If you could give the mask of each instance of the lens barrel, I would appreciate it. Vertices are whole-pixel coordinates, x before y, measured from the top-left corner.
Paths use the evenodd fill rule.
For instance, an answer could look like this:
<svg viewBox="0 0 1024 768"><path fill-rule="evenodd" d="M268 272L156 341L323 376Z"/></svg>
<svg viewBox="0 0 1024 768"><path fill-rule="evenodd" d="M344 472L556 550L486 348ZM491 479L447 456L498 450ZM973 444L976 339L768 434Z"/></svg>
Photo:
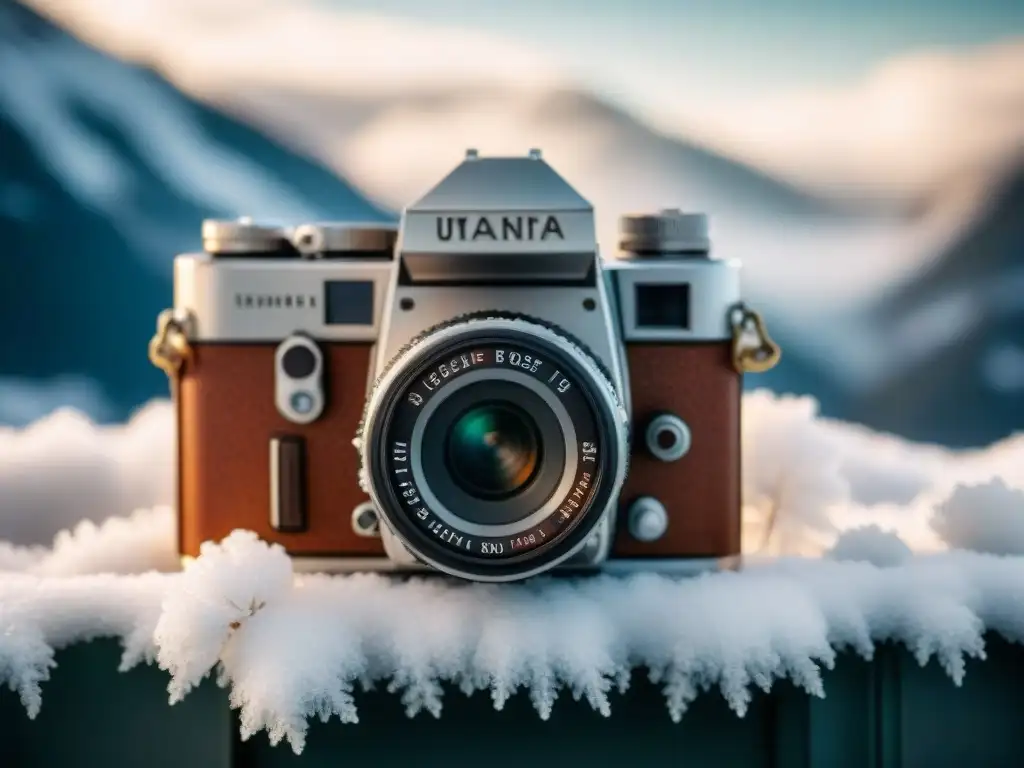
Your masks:
<svg viewBox="0 0 1024 768"><path fill-rule="evenodd" d="M456 320L428 331L392 361L368 398L359 444L368 491L391 530L418 559L454 576L485 581L511 581L545 571L577 552L609 508L623 482L628 454L626 415L615 389L596 360L565 334L525 317L488 317Z"/></svg>

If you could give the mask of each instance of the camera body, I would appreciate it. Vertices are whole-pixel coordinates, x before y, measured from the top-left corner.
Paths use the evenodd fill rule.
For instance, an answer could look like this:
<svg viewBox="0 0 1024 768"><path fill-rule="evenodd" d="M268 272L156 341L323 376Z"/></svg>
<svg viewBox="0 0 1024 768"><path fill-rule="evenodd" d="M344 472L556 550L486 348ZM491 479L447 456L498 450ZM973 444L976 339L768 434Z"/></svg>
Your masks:
<svg viewBox="0 0 1024 768"><path fill-rule="evenodd" d="M740 302L739 263L711 258L705 216L671 211L622 219L621 259L603 260L598 253L592 207L534 151L522 158L481 158L471 149L463 162L403 215L400 225L328 223L283 229L246 220L204 223L204 252L175 258L174 309L161 314L150 357L171 376L177 419L179 545L182 556L197 556L200 545L242 527L284 547L300 570L434 569L474 580L507 582L557 568L692 568L734 557L740 553L740 403L743 372L769 368L779 356L757 317Z"/></svg>

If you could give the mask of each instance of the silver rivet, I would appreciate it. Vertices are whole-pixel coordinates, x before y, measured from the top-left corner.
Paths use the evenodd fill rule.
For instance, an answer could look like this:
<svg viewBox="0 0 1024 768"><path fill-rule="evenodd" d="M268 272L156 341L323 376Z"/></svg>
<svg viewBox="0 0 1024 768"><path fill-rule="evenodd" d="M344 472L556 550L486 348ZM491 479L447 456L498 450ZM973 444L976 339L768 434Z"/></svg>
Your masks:
<svg viewBox="0 0 1024 768"><path fill-rule="evenodd" d="M353 530L358 536L369 538L374 538L380 536L380 520L375 506L371 502L367 501L359 504L353 509L351 518Z"/></svg>

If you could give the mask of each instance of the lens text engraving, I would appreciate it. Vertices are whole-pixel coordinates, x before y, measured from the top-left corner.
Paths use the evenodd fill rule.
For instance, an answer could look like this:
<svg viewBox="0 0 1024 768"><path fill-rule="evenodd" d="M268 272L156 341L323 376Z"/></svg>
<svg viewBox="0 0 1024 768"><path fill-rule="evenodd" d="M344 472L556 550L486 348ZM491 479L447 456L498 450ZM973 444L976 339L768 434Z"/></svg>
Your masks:
<svg viewBox="0 0 1024 768"><path fill-rule="evenodd" d="M566 378L562 377L561 370L557 370L547 379L548 383L553 383L557 376L559 378L558 383L555 385L557 390L560 394L563 394L570 389L571 383Z"/></svg>
<svg viewBox="0 0 1024 768"><path fill-rule="evenodd" d="M538 372L539 368L544 363L540 359L527 354L522 354L515 351L510 351L506 356L506 350L502 349L495 349L495 361L497 364L510 366L534 373Z"/></svg>
<svg viewBox="0 0 1024 768"><path fill-rule="evenodd" d="M444 526L441 522L435 519L428 524L427 529L442 541L464 549L470 549L472 543L472 539L468 539L464 536L457 533Z"/></svg>
<svg viewBox="0 0 1024 768"><path fill-rule="evenodd" d="M395 475L408 474L408 448L406 443L397 441L393 444L392 453L392 458L395 463L394 470Z"/></svg>
<svg viewBox="0 0 1024 768"><path fill-rule="evenodd" d="M470 351L441 363L422 378L421 383L428 393L433 391L454 375L471 367L485 362L484 351ZM415 402L410 395L410 402L414 405L420 405L424 399L420 396L416 395L420 402Z"/></svg>

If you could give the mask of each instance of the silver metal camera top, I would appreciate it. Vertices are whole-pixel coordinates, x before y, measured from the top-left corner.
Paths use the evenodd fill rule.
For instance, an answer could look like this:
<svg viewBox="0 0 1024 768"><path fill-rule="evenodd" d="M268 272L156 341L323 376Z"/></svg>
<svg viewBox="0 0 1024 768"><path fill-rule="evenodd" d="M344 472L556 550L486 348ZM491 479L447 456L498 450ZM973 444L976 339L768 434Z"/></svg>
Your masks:
<svg viewBox="0 0 1024 768"><path fill-rule="evenodd" d="M620 247L624 252L638 254L683 254L706 255L710 250L707 215L700 213L685 213L677 209L667 209L655 214L639 214L627 215L620 218Z"/></svg>
<svg viewBox="0 0 1024 768"><path fill-rule="evenodd" d="M282 227L254 223L250 217L243 217L235 220L204 220L202 224L202 235L204 251L211 254L268 253L280 251L287 242L287 235Z"/></svg>
<svg viewBox="0 0 1024 768"><path fill-rule="evenodd" d="M326 253L344 253L348 252L371 253L377 252L390 254L394 247L397 237L397 225L386 223L353 223L329 222L327 223L308 223L297 226L291 233L291 243L299 253L308 258L315 258Z"/></svg>
<svg viewBox="0 0 1024 768"><path fill-rule="evenodd" d="M609 304L608 286L597 250L593 206L544 160L526 153L517 157L482 157L471 149L455 168L403 212L397 257L402 267L392 275L393 286L386 308L374 363L382 369L397 352L425 329L461 314L480 312L509 313L542 318L574 336L611 372L617 386L624 389L621 345L617 335L618 315ZM552 290L537 290L538 286L551 286Z"/></svg>

